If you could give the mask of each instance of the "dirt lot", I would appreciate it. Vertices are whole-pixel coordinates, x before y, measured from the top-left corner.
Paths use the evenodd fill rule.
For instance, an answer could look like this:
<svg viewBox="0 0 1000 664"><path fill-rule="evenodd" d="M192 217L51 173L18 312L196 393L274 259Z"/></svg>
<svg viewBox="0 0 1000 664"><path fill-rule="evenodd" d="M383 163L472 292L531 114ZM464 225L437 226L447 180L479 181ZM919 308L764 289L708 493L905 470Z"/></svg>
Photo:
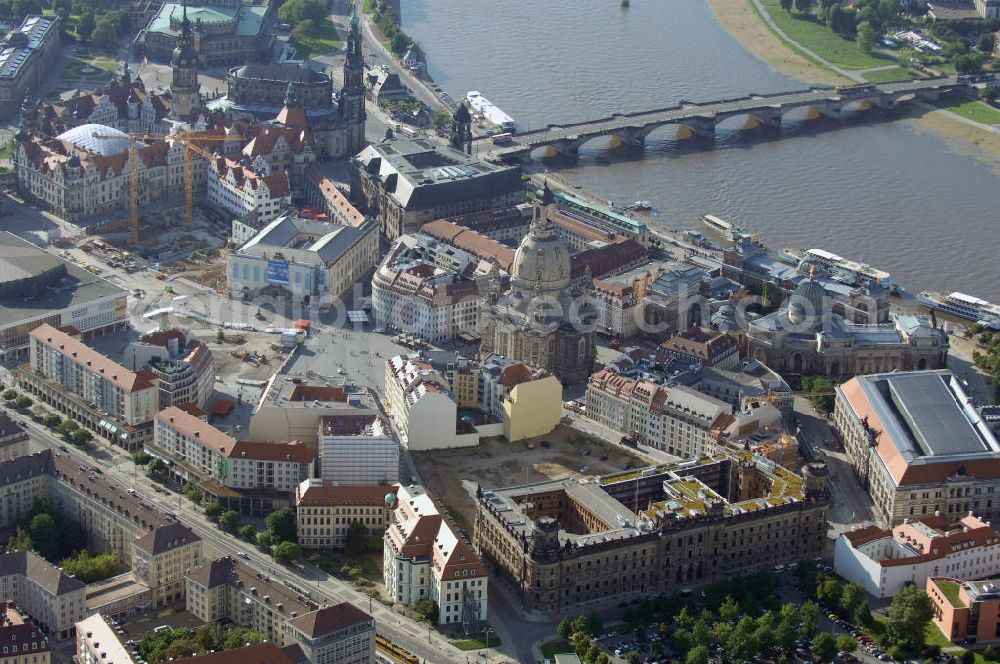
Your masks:
<svg viewBox="0 0 1000 664"><path fill-rule="evenodd" d="M475 517L474 495L476 482L485 488L494 488L544 480L605 474L620 471L626 462L634 466L652 463L569 427L561 426L548 435L516 443L503 442L498 439L487 439L474 448L428 452L414 452L412 456L425 485L432 494L442 499L462 526L470 531ZM582 475L579 471L584 466L589 466L589 471ZM541 440L549 441L550 448L540 445ZM582 456L583 450L590 450L589 456Z"/></svg>

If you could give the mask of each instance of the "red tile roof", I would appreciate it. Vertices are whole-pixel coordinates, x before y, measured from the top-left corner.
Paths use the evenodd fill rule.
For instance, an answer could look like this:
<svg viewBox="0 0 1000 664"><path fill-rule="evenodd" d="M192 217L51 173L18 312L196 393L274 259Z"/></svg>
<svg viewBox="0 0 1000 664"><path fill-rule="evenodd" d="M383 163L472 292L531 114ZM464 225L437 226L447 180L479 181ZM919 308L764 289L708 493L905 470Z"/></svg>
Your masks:
<svg viewBox="0 0 1000 664"><path fill-rule="evenodd" d="M47 324L43 324L31 331L30 336L50 348L57 349L71 361L109 380L126 391L133 392L154 387L155 376L148 369L132 372L89 347L77 339Z"/></svg>

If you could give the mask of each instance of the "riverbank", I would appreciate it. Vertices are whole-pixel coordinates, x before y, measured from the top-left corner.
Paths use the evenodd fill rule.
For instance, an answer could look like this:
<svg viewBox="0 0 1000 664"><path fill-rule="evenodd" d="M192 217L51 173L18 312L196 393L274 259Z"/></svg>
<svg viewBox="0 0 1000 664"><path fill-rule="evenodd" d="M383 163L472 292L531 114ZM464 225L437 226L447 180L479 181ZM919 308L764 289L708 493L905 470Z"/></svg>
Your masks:
<svg viewBox="0 0 1000 664"><path fill-rule="evenodd" d="M706 0L720 25L742 44L752 54L768 63L783 73L805 81L826 84L844 83L844 79L825 67L810 60L787 44L768 28L763 17L755 9L751 0ZM909 121L920 131L931 133L948 139L954 151L965 156L972 156L991 164L995 170L1000 170L1000 135L964 122L953 114L945 111L915 113Z"/></svg>
<svg viewBox="0 0 1000 664"><path fill-rule="evenodd" d="M735 37L746 50L784 74L812 83L835 85L843 83L847 80L823 66L812 61L786 44L773 32L766 25L749 0L705 0L715 15L717 21L725 30Z"/></svg>

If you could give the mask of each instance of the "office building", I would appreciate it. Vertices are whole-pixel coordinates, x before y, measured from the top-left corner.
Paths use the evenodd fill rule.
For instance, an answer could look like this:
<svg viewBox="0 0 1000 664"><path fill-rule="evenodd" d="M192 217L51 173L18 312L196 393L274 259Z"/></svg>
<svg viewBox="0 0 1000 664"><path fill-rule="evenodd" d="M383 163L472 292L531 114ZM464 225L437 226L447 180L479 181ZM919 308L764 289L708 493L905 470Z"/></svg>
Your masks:
<svg viewBox="0 0 1000 664"><path fill-rule="evenodd" d="M1000 638L1000 580L990 579L969 582L962 577L935 576L927 579L924 588L933 608L932 623L949 641L964 644L996 642Z"/></svg>
<svg viewBox="0 0 1000 664"><path fill-rule="evenodd" d="M461 623L466 629L488 619L488 594L489 578L483 562L443 509L426 492L422 486L398 486L392 506L389 525L384 536L383 562L386 591L394 601L411 606L424 599L434 600L439 608L438 623L445 625Z"/></svg>
<svg viewBox="0 0 1000 664"><path fill-rule="evenodd" d="M9 416L5 414L0 414L0 462L28 456L31 452L32 447L27 432Z"/></svg>
<svg viewBox="0 0 1000 664"><path fill-rule="evenodd" d="M477 491L476 547L497 582L509 585L525 610L557 615L575 614L660 593L672 593L819 554L826 538L826 466L809 463L799 476L752 452L738 452L604 476L596 483L572 479L554 480L502 489Z"/></svg>
<svg viewBox="0 0 1000 664"><path fill-rule="evenodd" d="M951 520L970 513L991 521L1000 517L1000 443L975 409L957 377L948 370L886 373L858 376L836 387L836 401L833 419L855 473L872 497L879 518L884 524L895 525L906 519L920 519L938 514Z"/></svg>
<svg viewBox="0 0 1000 664"><path fill-rule="evenodd" d="M516 166L498 166L482 161L453 148L421 139L389 141L366 147L351 161L351 198L376 219L381 233L391 242L403 234L417 231L422 224L440 218L515 205L525 200L525 191L520 179L520 169Z"/></svg>
<svg viewBox="0 0 1000 664"><path fill-rule="evenodd" d="M126 291L74 264L5 231L0 233L0 335L0 360L26 356L29 346L29 333L43 323L57 327L73 325L84 339L123 330L128 319Z"/></svg>
<svg viewBox="0 0 1000 664"><path fill-rule="evenodd" d="M740 360L739 348L736 339L722 332L708 328L695 326L679 332L662 343L661 347L669 357L692 364L699 363L704 367L711 367L721 370L730 370L735 368Z"/></svg>
<svg viewBox="0 0 1000 664"><path fill-rule="evenodd" d="M201 342L187 329L176 328L167 330L160 330L144 335L127 346L123 354L123 365L131 371L150 370L160 392L160 409L183 404L193 404L200 408L205 408L212 396L216 377L212 352L205 343Z"/></svg>
<svg viewBox="0 0 1000 664"><path fill-rule="evenodd" d="M369 537L380 538L384 531L394 489L392 485L353 485L339 484L317 479L304 480L296 489L294 503L297 521L298 543L305 549L343 548L346 536L352 524L358 523L364 526Z"/></svg>

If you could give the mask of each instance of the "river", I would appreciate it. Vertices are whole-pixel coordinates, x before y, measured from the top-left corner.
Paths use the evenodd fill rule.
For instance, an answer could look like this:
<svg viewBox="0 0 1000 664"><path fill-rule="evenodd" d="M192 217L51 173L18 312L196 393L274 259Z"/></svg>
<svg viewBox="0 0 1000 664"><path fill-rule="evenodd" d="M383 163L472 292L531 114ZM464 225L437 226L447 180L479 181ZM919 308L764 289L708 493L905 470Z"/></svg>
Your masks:
<svg viewBox="0 0 1000 664"><path fill-rule="evenodd" d="M649 135L645 152L611 150L596 139L583 147L578 162L561 164L560 172L595 194L622 204L648 198L658 211L654 223L675 229L698 228L701 214L712 213L759 232L762 241L775 249L785 246L822 248L891 272L894 280L915 293L923 289L962 290L1000 303L1000 231L1000 192L997 163L973 148L956 150L947 140L921 130L918 121L874 122L861 115L821 130L801 116L790 115L778 141L774 135L740 131L739 118L719 125L715 149L697 148L667 127ZM516 119L520 130L672 105L683 99L707 101L746 94L803 89L808 85L783 75L747 52L718 22L703 0L634 0L626 10L615 0L552 0L536 1L402 0L403 29L426 51L431 77L456 100L477 89Z"/></svg>

